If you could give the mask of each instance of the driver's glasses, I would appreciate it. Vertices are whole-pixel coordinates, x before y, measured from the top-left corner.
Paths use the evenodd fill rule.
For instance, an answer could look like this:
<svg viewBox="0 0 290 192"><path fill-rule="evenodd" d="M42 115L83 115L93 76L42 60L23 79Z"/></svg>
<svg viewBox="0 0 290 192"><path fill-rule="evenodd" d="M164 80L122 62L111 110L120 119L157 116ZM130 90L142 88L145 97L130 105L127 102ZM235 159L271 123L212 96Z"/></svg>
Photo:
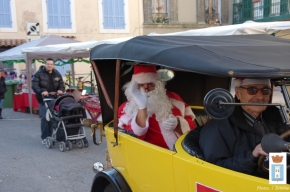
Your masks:
<svg viewBox="0 0 290 192"><path fill-rule="evenodd" d="M251 95L256 95L259 90L261 90L262 94L265 95L271 95L272 91L272 89L268 87L266 87L260 88L260 89L254 86L251 86L247 88L245 87L240 86L240 88L246 89L248 94Z"/></svg>

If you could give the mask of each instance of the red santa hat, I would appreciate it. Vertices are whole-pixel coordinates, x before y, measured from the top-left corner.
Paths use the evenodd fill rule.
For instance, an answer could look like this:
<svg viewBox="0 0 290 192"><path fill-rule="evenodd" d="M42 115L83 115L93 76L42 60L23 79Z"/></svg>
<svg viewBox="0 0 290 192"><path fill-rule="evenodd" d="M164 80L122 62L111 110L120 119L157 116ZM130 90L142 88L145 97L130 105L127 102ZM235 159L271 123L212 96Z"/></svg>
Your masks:
<svg viewBox="0 0 290 192"><path fill-rule="evenodd" d="M245 85L259 84L263 84L266 85L271 86L271 84L270 79L258 79L242 78L235 78L233 81L236 87L242 86Z"/></svg>
<svg viewBox="0 0 290 192"><path fill-rule="evenodd" d="M139 65L134 65L134 74L132 76L132 81L136 81L139 84L147 83L151 82L155 82L159 80L160 80L156 70L156 66L154 65L143 65L137 64Z"/></svg>

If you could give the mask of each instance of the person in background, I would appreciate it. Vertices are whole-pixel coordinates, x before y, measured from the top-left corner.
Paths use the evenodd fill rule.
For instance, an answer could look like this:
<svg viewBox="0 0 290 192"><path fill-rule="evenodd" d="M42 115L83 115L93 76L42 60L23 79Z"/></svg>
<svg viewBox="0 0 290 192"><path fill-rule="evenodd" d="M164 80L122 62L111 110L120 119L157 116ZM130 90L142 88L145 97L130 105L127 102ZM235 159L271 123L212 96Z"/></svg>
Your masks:
<svg viewBox="0 0 290 192"><path fill-rule="evenodd" d="M118 119L119 117L118 127L131 131L139 138L150 143L172 150L177 139L182 134L195 128L196 126L194 122L195 116L189 106L175 93L166 91L165 87L165 83L160 80L156 70L156 66L152 65L141 65L139 64L134 66L134 73L131 81L124 86L125 94L128 100L119 107L119 112Z"/></svg>
<svg viewBox="0 0 290 192"><path fill-rule="evenodd" d="M41 134L42 144L46 144L46 138L52 134L51 125L51 123L46 120L46 116L47 110L42 98L48 96L50 92L55 92L59 95L63 94L65 89L63 79L60 73L55 69L54 68L54 60L50 58L48 58L45 63L45 67L40 67L38 71L34 74L32 81L32 88L36 95L36 98L39 104L39 111L41 119Z"/></svg>
<svg viewBox="0 0 290 192"><path fill-rule="evenodd" d="M3 119L2 115L3 101L5 97L5 93L7 90L5 82L5 78L3 76L3 71L0 71L0 119Z"/></svg>

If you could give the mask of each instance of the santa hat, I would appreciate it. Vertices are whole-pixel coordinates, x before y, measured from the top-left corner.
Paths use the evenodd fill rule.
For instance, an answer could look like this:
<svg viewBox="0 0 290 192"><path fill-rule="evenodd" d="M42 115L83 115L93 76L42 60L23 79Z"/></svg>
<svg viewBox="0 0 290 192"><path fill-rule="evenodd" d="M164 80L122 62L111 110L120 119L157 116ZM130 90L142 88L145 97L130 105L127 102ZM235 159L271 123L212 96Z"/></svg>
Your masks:
<svg viewBox="0 0 290 192"><path fill-rule="evenodd" d="M271 86L271 84L270 79L258 79L242 78L235 78L233 81L236 87L242 86L245 85L259 84L263 84L266 85Z"/></svg>
<svg viewBox="0 0 290 192"><path fill-rule="evenodd" d="M160 80L156 70L156 66L154 65L141 65L137 64L139 65L134 65L134 74L132 76L132 81L136 81L139 84L147 83L151 82L155 82L159 80Z"/></svg>

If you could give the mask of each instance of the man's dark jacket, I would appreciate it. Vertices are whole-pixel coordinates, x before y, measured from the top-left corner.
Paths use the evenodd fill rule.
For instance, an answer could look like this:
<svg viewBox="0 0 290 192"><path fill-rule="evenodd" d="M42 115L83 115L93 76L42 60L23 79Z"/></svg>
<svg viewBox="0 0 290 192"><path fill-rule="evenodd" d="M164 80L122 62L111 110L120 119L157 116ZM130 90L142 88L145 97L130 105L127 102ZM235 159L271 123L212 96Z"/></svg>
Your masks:
<svg viewBox="0 0 290 192"><path fill-rule="evenodd" d="M36 95L36 99L37 99L39 103L42 103L43 101L41 93L49 90L49 86L53 86L49 84L49 76L48 72L45 67L42 67L35 73L33 78L32 81L32 88ZM54 85L53 84L56 93L59 89L60 90L64 92L65 89L63 80L61 74L55 69L53 69L52 74L53 81Z"/></svg>
<svg viewBox="0 0 290 192"><path fill-rule="evenodd" d="M253 157L252 152L257 145L261 142L261 138L247 122L242 109L241 106L236 106L232 115L228 118L221 120L211 120L205 125L201 131L199 143L205 159L207 161L229 169L248 174L263 177L267 177L267 175L263 174L258 169L257 164L258 158ZM269 132L278 134L279 135L288 130L288 126L282 123L280 113L278 108L272 106L267 108L262 114L262 117L268 126Z"/></svg>
<svg viewBox="0 0 290 192"><path fill-rule="evenodd" d="M4 99L5 93L7 90L5 82L5 78L4 77L0 77L0 99Z"/></svg>

